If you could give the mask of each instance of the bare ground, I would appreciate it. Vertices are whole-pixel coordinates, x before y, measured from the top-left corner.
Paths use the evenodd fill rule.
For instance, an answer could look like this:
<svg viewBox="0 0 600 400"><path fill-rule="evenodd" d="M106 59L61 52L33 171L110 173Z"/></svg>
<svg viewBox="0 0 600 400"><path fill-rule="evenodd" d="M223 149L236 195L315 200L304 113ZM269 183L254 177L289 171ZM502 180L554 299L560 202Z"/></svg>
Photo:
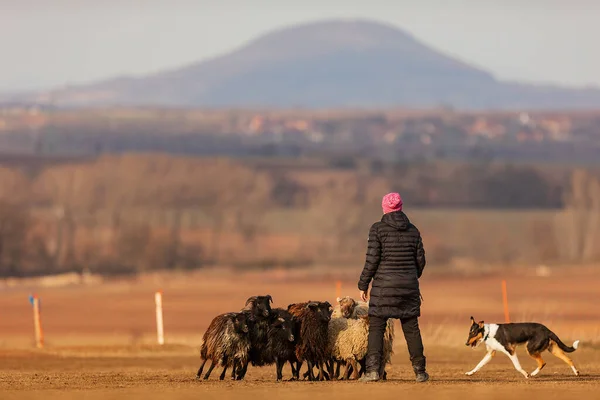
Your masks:
<svg viewBox="0 0 600 400"><path fill-rule="evenodd" d="M406 352L399 343L393 365L389 367L390 379L386 382L367 384L355 382L274 382L274 367L251 368L245 382L218 381L219 369L215 370L209 381L195 381L195 372L199 362L194 348L174 346L161 349L154 347L112 347L94 348L86 347L46 350L5 350L0 353L0 391L2 399L60 399L79 398L84 394L86 399L117 398L145 398L149 399L170 398L234 399L267 396L282 399L343 397L360 398L375 396L379 399L396 398L400 396L417 396L421 398L457 398L471 397L524 399L533 397L558 398L581 396L587 399L598 395L600 387L600 350L581 348L573 357L582 372L581 377L575 377L564 363L548 354L547 359L548 364L539 377L526 380L514 370L508 358L498 357L476 376L466 377L463 373L472 368L483 355L483 350L473 351L467 348L428 347L427 352L431 382L424 384L415 383ZM534 362L521 354L521 362L529 369L534 369ZM285 377L291 376L286 368Z"/></svg>
<svg viewBox="0 0 600 400"><path fill-rule="evenodd" d="M600 273L570 270L545 277L522 273L502 276L449 278L431 276L424 279L422 285L425 300L421 322L432 381L425 384L415 384L401 332L397 330L395 353L387 382L364 384L353 382L274 382L274 367L251 368L244 382L217 381L220 370L214 370L210 382L195 381L201 334L216 313L240 309L246 297L255 294L273 294L276 307L307 299L334 301L336 277L333 273L305 276L278 273L245 274L205 273L182 276L147 277L138 281L106 283L96 286L33 288L16 287L0 289L0 399L48 399L161 398L228 399L265 397L283 399L308 398L375 397L381 399L404 397L425 399L442 398L528 399L535 398L600 398ZM515 371L507 358L499 355L475 377L464 376L483 356L483 349L472 350L464 347L470 315L490 322L503 320L499 280L507 276L512 321L532 320L545 323L566 342L581 338L582 345L572 357L583 375L576 378L564 363L548 353L545 357L548 364L539 377L526 380ZM43 350L33 349L31 308L26 297L35 290L41 296L46 345ZM153 291L164 289L166 346L155 346ZM355 294L355 281L343 279L342 294ZM533 370L536 363L520 350L520 360L526 369Z"/></svg>

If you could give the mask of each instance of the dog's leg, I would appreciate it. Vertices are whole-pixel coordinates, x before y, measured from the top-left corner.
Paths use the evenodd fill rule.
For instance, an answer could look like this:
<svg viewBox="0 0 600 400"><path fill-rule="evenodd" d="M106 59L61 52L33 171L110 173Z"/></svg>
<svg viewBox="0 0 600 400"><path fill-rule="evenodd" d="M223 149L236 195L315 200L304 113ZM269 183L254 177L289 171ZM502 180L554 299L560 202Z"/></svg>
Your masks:
<svg viewBox="0 0 600 400"><path fill-rule="evenodd" d="M491 361L491 359L495 356L496 352L495 350L489 350L484 357L476 367L472 370L466 373L467 376L471 376L477 372L484 366Z"/></svg>
<svg viewBox="0 0 600 400"><path fill-rule="evenodd" d="M573 362L556 344L552 342L551 347L550 345L549 351L555 356L562 360L568 365L570 366L576 376L579 376L579 372L575 366Z"/></svg>
<svg viewBox="0 0 600 400"><path fill-rule="evenodd" d="M524 370L523 369L520 364L517 356L516 353L510 354L507 350L506 352L507 356L511 359L516 370L520 372L525 378L529 378L529 374Z"/></svg>
<svg viewBox="0 0 600 400"><path fill-rule="evenodd" d="M534 376L538 375L541 370L543 369L546 364L543 359L539 353L533 353L535 354L530 354L531 357L535 359L537 363L537 367L530 375L530 376Z"/></svg>

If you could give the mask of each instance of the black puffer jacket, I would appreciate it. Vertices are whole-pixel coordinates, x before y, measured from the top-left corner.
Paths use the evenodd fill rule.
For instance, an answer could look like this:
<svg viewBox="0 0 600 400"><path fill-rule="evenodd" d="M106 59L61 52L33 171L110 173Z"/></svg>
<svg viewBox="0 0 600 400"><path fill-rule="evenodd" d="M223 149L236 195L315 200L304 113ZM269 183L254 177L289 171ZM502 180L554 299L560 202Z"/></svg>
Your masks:
<svg viewBox="0 0 600 400"><path fill-rule="evenodd" d="M359 290L367 291L371 280L373 281L369 304L369 315L387 318L408 318L420 316L420 309L421 303L418 278L422 275L426 263L423 245L419 230L411 224L407 216L401 211L384 214L380 222L373 224L369 233L366 261L358 286Z"/></svg>

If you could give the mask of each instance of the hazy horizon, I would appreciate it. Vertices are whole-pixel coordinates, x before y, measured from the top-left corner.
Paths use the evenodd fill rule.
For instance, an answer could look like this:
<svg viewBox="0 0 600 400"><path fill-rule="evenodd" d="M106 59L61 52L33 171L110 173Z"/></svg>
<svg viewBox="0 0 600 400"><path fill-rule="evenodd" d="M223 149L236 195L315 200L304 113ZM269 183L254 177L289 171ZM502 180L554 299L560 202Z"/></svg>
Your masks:
<svg viewBox="0 0 600 400"><path fill-rule="evenodd" d="M600 37L600 27L594 22L600 11L600 3L589 0L562 1L558 0L530 0L525 4L512 0L502 2L465 0L444 1L426 0L416 3L403 0L375 0L371 2L331 0L324 5L314 0L278 2L270 0L256 0L252 4L231 0L224 0L218 3L201 0L133 0L94 2L90 0L54 0L50 3L39 0L0 0L0 46L3 50L3 62L0 68L0 92L14 92L57 87L126 75L144 75L201 61L232 51L257 37L283 27L322 20L345 19L365 19L390 24L411 34L428 46L492 73L499 79L532 83L548 83L566 86L600 86L600 55L596 50L595 38Z"/></svg>

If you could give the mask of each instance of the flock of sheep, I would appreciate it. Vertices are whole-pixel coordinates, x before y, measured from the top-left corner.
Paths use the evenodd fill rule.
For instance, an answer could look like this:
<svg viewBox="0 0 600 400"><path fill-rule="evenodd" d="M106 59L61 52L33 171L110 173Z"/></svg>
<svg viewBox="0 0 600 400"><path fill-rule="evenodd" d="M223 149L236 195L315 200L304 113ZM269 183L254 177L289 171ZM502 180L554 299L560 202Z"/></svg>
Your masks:
<svg viewBox="0 0 600 400"><path fill-rule="evenodd" d="M229 368L231 368L231 379L240 380L244 378L249 364L256 366L276 365L277 382L282 380L282 370L285 363L290 363L292 374L291 380L299 380L301 366L306 361L307 369L302 378L312 380L338 379L340 375L340 367L345 366L344 379L358 379L364 371L368 339L368 304L346 297L337 299L338 304L334 309L329 302L312 301L290 304L287 309L271 308L272 299L271 295L250 297L241 311L218 315L212 321L204 335L201 350L202 363L197 373L197 379L201 379L205 363L210 360L211 364L203 379L208 379L214 368L219 365L223 368L220 379L224 379ZM385 366L391 359L394 335L393 322L389 320L384 339L384 351L381 375L385 380Z"/></svg>

